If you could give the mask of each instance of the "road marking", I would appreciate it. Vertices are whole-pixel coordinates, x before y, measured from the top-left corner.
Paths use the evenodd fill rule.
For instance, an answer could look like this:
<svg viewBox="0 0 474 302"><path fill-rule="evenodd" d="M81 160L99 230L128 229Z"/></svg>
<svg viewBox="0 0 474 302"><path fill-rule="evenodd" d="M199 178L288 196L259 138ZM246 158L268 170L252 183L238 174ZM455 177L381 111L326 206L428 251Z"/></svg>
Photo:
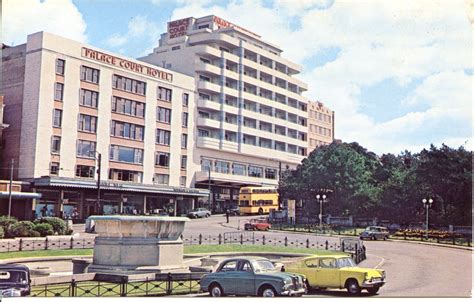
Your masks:
<svg viewBox="0 0 474 302"><path fill-rule="evenodd" d="M383 257L376 255L367 253L367 255L368 255L380 258L381 260L374 268L374 269L378 269L380 267L384 264L385 260Z"/></svg>

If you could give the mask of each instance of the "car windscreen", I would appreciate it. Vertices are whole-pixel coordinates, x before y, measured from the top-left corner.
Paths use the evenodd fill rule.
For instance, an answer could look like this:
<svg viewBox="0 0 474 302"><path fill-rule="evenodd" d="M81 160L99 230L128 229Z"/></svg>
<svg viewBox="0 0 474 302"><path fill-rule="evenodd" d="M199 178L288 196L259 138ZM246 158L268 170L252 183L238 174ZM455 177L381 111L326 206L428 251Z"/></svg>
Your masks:
<svg viewBox="0 0 474 302"><path fill-rule="evenodd" d="M3 283L14 283L27 284L28 282L27 276L25 272L23 271L11 270L5 271L7 270L3 270L1 271L0 272L0 284Z"/></svg>
<svg viewBox="0 0 474 302"><path fill-rule="evenodd" d="M355 264L351 258L347 257L348 258L341 258L337 259L337 264L339 268L344 267L355 267Z"/></svg>
<svg viewBox="0 0 474 302"><path fill-rule="evenodd" d="M255 272L268 271L275 270L275 267L272 262L271 262L267 260L260 260L253 262L253 264Z"/></svg>

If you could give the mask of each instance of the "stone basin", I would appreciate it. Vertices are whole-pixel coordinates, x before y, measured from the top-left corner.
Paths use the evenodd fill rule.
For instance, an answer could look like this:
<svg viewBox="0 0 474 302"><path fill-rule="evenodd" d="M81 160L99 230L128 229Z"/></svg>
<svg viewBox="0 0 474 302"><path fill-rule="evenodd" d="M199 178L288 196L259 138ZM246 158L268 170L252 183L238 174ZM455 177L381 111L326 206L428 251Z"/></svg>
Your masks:
<svg viewBox="0 0 474 302"><path fill-rule="evenodd" d="M88 268L89 272L135 273L144 271L157 272L186 269L183 263L183 244L180 236L184 230L185 222L190 220L188 218L180 217L146 216L92 216L88 218L94 221L96 234L92 263Z"/></svg>

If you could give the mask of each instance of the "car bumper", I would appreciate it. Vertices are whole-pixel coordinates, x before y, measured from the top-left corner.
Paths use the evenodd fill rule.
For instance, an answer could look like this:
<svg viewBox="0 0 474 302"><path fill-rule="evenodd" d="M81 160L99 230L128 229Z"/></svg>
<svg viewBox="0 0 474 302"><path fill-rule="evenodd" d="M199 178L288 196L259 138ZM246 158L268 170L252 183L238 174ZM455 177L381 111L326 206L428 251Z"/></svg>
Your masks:
<svg viewBox="0 0 474 302"><path fill-rule="evenodd" d="M299 288L301 289L294 290L292 289L284 291L279 294L282 296L291 296L304 294L306 293L306 289L304 288Z"/></svg>
<svg viewBox="0 0 474 302"><path fill-rule="evenodd" d="M363 285L362 283L362 288L368 288L381 287L387 282L383 281L364 281Z"/></svg>

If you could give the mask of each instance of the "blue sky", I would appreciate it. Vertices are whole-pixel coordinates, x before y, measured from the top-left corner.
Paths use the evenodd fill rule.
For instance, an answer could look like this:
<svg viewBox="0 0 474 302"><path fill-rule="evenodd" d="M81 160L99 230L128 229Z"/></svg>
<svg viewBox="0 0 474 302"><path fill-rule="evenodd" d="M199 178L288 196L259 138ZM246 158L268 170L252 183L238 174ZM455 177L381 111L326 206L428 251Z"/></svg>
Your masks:
<svg viewBox="0 0 474 302"><path fill-rule="evenodd" d="M456 148L462 145L472 151L472 42L470 28L471 8L468 1L427 0L405 1L267 0L212 1L208 0L4 0L2 42L15 45L26 42L26 34L44 30L132 57L144 56L157 46L160 34L166 31L166 21L191 16L198 17L215 14L261 35L266 40L283 48L283 56L302 65L304 70L298 77L309 83L309 91L305 94L309 99L321 101L336 112L336 137L347 142L356 141L376 153L399 153L405 150L417 152L433 143L438 146L443 143Z"/></svg>

